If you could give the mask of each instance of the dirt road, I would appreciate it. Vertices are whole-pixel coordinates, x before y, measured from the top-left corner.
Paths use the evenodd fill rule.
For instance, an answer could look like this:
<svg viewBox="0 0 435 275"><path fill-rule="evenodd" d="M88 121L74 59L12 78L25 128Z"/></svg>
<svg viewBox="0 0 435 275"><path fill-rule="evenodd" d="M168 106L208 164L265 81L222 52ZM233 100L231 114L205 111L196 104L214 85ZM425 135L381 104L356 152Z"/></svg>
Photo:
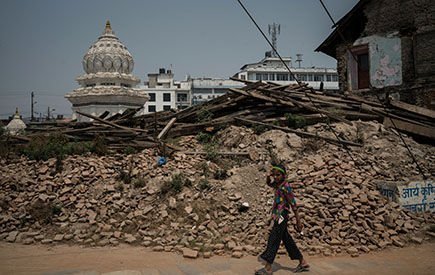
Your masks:
<svg viewBox="0 0 435 275"><path fill-rule="evenodd" d="M48 274L52 275L81 274L108 274L112 275L129 274L215 274L223 275L238 274L253 274L253 270L259 266L254 256L246 256L240 259L216 256L209 259L186 259L174 253L153 252L145 248L124 246L115 248L81 248L77 246L70 247L66 246L38 246L34 245L28 246L0 242L0 274ZM435 243L428 243L423 245L413 246L399 249L395 248L354 258L347 256L323 257L308 257L312 269L307 274L392 274L396 275L403 274L435 274ZM288 259L285 255L280 255L274 266L275 274L290 274L297 263Z"/></svg>

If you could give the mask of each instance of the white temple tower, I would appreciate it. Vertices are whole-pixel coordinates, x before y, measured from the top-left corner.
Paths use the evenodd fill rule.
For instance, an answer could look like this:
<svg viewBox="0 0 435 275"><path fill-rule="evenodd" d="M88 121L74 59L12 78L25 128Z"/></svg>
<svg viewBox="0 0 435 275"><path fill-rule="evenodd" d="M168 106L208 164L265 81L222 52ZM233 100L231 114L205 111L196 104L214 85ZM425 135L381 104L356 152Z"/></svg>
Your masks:
<svg viewBox="0 0 435 275"><path fill-rule="evenodd" d="M76 79L81 87L64 96L72 103L73 119L80 121L89 121L90 119L75 112L78 111L96 116L99 116L106 111L110 112L110 116L124 111L128 108L141 108L149 98L145 91L135 87L140 83L140 79L132 75L134 64L132 56L127 49L119 40L113 32L109 21L107 21L104 32L90 48L83 58L83 66L85 74Z"/></svg>

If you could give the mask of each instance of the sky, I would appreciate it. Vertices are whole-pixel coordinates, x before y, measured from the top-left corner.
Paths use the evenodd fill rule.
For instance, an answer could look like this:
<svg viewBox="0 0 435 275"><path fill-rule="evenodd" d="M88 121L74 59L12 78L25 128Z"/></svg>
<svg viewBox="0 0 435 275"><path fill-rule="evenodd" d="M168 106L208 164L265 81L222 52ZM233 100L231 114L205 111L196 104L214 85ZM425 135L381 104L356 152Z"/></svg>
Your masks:
<svg viewBox="0 0 435 275"><path fill-rule="evenodd" d="M186 76L199 77L227 78L235 74L243 65L260 61L270 47L236 0L72 0L0 0L0 118L6 118L14 113L17 106L24 117L30 117L30 92L35 94L35 116L46 116L48 107L53 114L71 115L71 105L63 96L79 86L75 79L84 73L82 66L82 58L104 30L106 20L110 20L113 31L133 56L135 64L133 74L141 79L142 83L147 80L147 73L158 72L159 68L172 68L176 80L184 80ZM281 56L291 56L295 61L297 53L303 54L302 66L336 67L336 60L314 51L332 31L332 23L318 0L241 0L263 31L267 34L269 24L275 23L280 24L280 34L277 39L277 49ZM359 0L322 0L336 21L348 12Z"/></svg>

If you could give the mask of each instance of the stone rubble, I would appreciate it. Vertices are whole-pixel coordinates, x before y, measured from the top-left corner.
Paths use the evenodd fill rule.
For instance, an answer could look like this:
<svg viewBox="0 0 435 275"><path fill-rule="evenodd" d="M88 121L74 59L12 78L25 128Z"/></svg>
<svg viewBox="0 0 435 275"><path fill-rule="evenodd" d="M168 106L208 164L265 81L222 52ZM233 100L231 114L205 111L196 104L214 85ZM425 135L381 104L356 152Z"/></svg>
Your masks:
<svg viewBox="0 0 435 275"><path fill-rule="evenodd" d="M355 256L391 246L403 247L411 243L420 244L434 237L433 229L435 222L434 214L428 213L415 214L403 209L396 203L385 199L376 188L375 180L404 181L421 177L397 135L375 122L354 122L352 126L339 123L332 126L345 138L352 141L364 140L363 148L344 148L313 139L306 139L274 129L257 135L250 128L231 126L219 132L215 136L222 150L238 151L242 148L250 153L250 159L242 157L222 157L214 162L206 159L204 155L189 155L178 152L168 159L167 165L157 166L157 153L150 149L134 155L82 156L69 156L63 162L63 170L56 174L55 159L39 162L26 159L0 159L0 240L28 244L55 244L64 243L91 246L114 246L124 243L149 247L154 251L176 251L189 258L205 257L226 254L238 258L248 255L256 255L265 247L269 224L269 214L273 196L272 190L264 183L271 161L271 156L287 165L289 179L293 184L304 227L302 236L289 224L289 230L303 252L312 255L321 254L327 256L345 253ZM435 148L405 139L429 176L433 178L435 170ZM192 183L183 187L180 192L161 193L162 187L176 174L181 174ZM188 150L203 150L193 135L179 139L179 146ZM331 134L324 123L307 127L309 132L325 135ZM226 179L213 179L214 172L225 170ZM134 178L130 183L124 183L119 175L128 173ZM146 184L140 185L138 179L143 179Z"/></svg>

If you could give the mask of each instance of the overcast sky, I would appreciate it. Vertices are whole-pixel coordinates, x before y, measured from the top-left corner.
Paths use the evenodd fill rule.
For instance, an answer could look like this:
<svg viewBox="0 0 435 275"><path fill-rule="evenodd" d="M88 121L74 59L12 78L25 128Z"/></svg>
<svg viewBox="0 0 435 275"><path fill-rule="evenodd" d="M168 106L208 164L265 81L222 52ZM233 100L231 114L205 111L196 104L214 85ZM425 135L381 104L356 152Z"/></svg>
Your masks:
<svg viewBox="0 0 435 275"><path fill-rule="evenodd" d="M267 43L244 12L236 0L72 0L2 0L0 12L0 116L4 118L13 113L17 106L24 116L30 116L30 92L35 91L35 112L46 113L48 105L57 114L71 115L71 105L63 96L79 86L74 79L84 73L81 62L88 49L103 32L106 20L110 20L112 28L119 39L127 46L135 61L134 75L145 81L148 73L157 72L159 68L172 68L176 80L184 80L187 74L193 77L204 77L227 78L235 73L245 64L260 61L264 56L264 52L270 49ZM332 24L320 4L319 0L241 0L266 34L269 24L278 23L282 26L278 38L278 51L283 56L290 56L295 59L297 53L303 54L303 66L336 67L336 60L313 50L330 34ZM356 4L357 0L324 0L335 20L339 19Z"/></svg>

